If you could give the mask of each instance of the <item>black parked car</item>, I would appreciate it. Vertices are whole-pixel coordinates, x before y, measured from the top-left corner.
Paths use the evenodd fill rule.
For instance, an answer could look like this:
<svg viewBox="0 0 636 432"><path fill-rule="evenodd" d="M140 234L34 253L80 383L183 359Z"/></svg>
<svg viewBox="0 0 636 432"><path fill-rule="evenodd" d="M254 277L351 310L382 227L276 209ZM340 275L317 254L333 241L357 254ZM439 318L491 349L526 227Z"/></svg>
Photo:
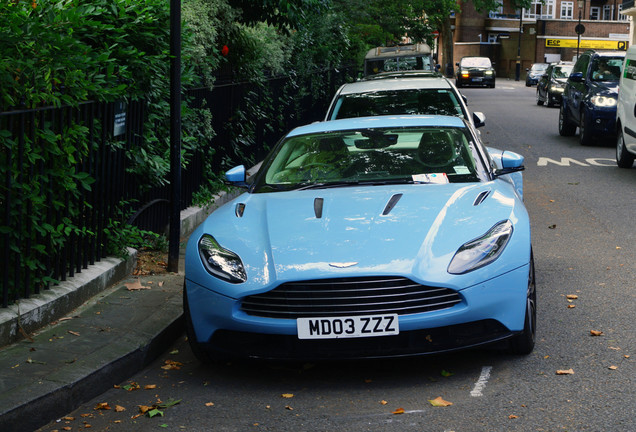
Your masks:
<svg viewBox="0 0 636 432"><path fill-rule="evenodd" d="M536 85L541 77L545 72L549 65L548 63L534 63L531 67L526 69L527 75L526 73L526 78L525 84L528 88L533 85Z"/></svg>
<svg viewBox="0 0 636 432"><path fill-rule="evenodd" d="M537 105L543 105L544 103L549 107L561 104L562 95L569 75L573 68L573 63L559 62L561 63L551 63L545 72L541 77L537 85L536 97Z"/></svg>
<svg viewBox="0 0 636 432"><path fill-rule="evenodd" d="M568 79L563 93L559 116L559 134L563 136L571 136L575 134L577 126L579 128L580 144L585 145L590 145L595 137L613 137L616 133L615 126L618 86L625 52L614 51L600 52L593 50L587 50L577 60Z"/></svg>
<svg viewBox="0 0 636 432"><path fill-rule="evenodd" d="M493 64L488 57L466 56L461 59L456 65L458 66L456 73L456 87L459 88L466 85L486 86L491 88L495 88L495 80L496 76Z"/></svg>

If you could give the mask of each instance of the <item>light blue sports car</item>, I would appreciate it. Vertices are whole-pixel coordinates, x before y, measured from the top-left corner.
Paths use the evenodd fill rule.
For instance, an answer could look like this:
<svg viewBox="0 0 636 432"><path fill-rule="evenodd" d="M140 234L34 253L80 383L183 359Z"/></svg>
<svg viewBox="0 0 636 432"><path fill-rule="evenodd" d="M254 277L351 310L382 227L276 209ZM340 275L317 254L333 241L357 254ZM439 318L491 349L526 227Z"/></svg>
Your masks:
<svg viewBox="0 0 636 432"><path fill-rule="evenodd" d="M294 129L276 145L255 175L247 180L243 165L226 172L229 182L247 188L247 192L213 212L190 237L186 253L184 305L189 343L200 360L234 357L311 360L391 357L437 353L506 341L513 353L526 354L533 350L535 338L536 294L529 218L522 199L523 157L515 153L484 148L473 127L462 118L446 116L389 116L357 118L318 123Z"/></svg>

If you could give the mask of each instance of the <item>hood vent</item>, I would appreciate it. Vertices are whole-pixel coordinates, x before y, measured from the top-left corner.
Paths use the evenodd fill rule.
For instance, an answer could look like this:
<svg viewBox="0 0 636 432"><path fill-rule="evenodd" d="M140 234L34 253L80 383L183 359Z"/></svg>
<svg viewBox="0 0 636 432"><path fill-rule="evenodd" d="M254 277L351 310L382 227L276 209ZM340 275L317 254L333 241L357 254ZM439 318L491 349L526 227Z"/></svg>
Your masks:
<svg viewBox="0 0 636 432"><path fill-rule="evenodd" d="M243 203L238 203L235 208L235 214L238 218L242 218L244 213L245 208L245 204Z"/></svg>
<svg viewBox="0 0 636 432"><path fill-rule="evenodd" d="M388 215L396 205L401 198L403 194L394 194L389 200L386 205L382 214L384 216Z"/></svg>
<svg viewBox="0 0 636 432"><path fill-rule="evenodd" d="M473 204L475 206L477 206L481 204L489 195L491 191L489 190L484 190L486 191L482 191L476 198Z"/></svg>
<svg viewBox="0 0 636 432"><path fill-rule="evenodd" d="M316 218L322 218L324 198L315 198L314 203L314 210Z"/></svg>

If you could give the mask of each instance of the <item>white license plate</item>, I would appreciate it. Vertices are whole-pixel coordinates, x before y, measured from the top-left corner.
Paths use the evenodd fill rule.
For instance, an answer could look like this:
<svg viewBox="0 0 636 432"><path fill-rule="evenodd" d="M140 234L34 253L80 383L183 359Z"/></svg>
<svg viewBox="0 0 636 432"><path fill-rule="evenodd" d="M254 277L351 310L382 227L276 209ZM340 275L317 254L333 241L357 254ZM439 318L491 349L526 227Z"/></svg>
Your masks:
<svg viewBox="0 0 636 432"><path fill-rule="evenodd" d="M388 314L386 315L375 315L343 317L334 317L298 318L297 323L298 339L318 339L341 338L366 337L393 335L399 334L399 326L397 314Z"/></svg>

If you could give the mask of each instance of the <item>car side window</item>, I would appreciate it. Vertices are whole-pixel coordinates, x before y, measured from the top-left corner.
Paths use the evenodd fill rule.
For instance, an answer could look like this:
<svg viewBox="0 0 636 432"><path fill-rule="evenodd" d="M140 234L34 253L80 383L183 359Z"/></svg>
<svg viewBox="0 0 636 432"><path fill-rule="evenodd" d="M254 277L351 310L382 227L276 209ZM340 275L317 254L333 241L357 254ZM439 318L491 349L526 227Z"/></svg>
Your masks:
<svg viewBox="0 0 636 432"><path fill-rule="evenodd" d="M588 68L589 62L590 60L589 55L583 55L576 63L571 73L575 73L580 72L584 74L585 77Z"/></svg>

